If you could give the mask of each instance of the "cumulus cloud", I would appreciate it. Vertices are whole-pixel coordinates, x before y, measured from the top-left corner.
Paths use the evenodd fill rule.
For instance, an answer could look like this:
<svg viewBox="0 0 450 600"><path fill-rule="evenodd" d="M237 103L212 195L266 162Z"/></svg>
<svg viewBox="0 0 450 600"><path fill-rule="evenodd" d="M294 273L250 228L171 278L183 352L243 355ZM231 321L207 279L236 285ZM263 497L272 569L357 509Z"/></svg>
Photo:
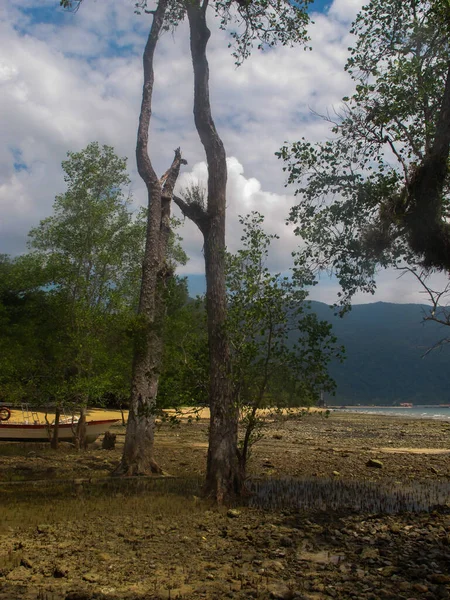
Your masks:
<svg viewBox="0 0 450 600"><path fill-rule="evenodd" d="M134 0L119 0L113 3L86 0L75 15L56 8L54 0L9 0L0 7L0 151L0 252L19 253L25 251L27 231L50 213L55 195L65 190L60 164L68 151L78 151L92 141L113 145L120 156L128 156L135 206L146 203L146 190L136 172L134 158L135 140L142 85L142 56L151 16L134 14ZM236 218L255 209L265 215L267 229L283 237L279 244L274 244L270 265L276 272L289 269L291 252L297 243L291 227L284 224L293 201L292 190L284 187L285 179L281 164L274 154L286 139L292 141L304 136L312 140L323 139L328 133L328 126L312 114L312 109L320 114L339 106L341 98L351 92L352 84L344 69L348 46L353 42L348 27L364 0L334 0L327 11L313 13L314 24L310 28L312 52L297 48L280 47L265 53L256 52L237 70L227 45L226 33L214 29L209 48L212 108L217 127L227 148L229 174L227 228L229 249L236 250L241 235ZM171 161L174 149L180 145L189 164L180 178L180 185L206 176L204 153L195 130L192 115L192 69L186 23L173 34L167 33L161 39L156 56L154 101L150 137L150 150L156 171L163 173ZM199 274L203 272L202 239L194 225L185 222L182 233L186 249L192 258L184 272ZM333 301L334 283L323 280L316 288L326 301ZM380 280L380 293L384 299L396 287L395 278ZM410 291L415 285L400 282Z"/></svg>

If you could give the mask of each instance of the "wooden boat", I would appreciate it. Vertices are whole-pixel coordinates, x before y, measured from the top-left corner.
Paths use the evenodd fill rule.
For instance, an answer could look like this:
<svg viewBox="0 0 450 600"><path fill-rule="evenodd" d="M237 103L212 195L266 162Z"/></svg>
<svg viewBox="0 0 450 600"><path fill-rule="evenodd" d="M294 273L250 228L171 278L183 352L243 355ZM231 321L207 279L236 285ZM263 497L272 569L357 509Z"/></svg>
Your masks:
<svg viewBox="0 0 450 600"><path fill-rule="evenodd" d="M38 419L24 419L22 423L12 422L8 421L12 412L6 407L0 406L0 441L35 442L49 442L53 433L54 425L51 423L40 423ZM103 434L113 425L120 421L117 419L98 420L86 421L86 442L91 443L95 441L99 435ZM58 427L58 439L61 441L71 441L74 439L78 418L62 418L60 421Z"/></svg>

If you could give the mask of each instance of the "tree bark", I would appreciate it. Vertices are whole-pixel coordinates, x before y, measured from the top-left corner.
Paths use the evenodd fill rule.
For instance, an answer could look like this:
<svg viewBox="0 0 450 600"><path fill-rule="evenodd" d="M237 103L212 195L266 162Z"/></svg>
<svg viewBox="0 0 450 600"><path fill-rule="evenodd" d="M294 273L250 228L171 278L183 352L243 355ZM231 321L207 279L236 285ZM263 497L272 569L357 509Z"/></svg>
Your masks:
<svg viewBox="0 0 450 600"><path fill-rule="evenodd" d="M76 426L75 439L75 445L77 450L86 450L87 446L86 437L86 407L82 405L80 408L80 417L78 421Z"/></svg>
<svg viewBox="0 0 450 600"><path fill-rule="evenodd" d="M59 406L56 406L55 411L55 416L52 436L51 443L51 448L57 450L59 447L59 425L60 421L61 409Z"/></svg>
<svg viewBox="0 0 450 600"><path fill-rule="evenodd" d="M154 459L154 429L155 409L163 348L163 328L165 312L164 288L168 278L171 274L166 265L166 252L170 229L170 205L174 186L178 176L181 164L185 163L178 148L175 152L175 157L169 169L160 180L154 171L148 152L148 143L154 79L153 61L155 50L164 21L168 0L160 0L153 14L153 20L143 57L144 82L141 108L137 138L136 155L138 171L146 185L148 194L148 213L146 239L139 306L139 330L135 343L130 404L124 449L121 462L114 474L119 475L144 475L163 472Z"/></svg>
<svg viewBox="0 0 450 600"><path fill-rule="evenodd" d="M206 298L210 367L210 386L209 391L210 423L206 481L206 492L219 503L241 491L241 481L237 455L238 409L233 400L230 372L230 352L226 329L225 233L227 166L225 150L212 118L209 94L209 69L206 53L210 32L206 23L206 12L208 1L192 0L187 5L187 12L190 28L190 44L194 75L194 115L196 128L205 150L208 167L208 190L206 211L199 215L199 207L189 206L178 198L173 198L187 216L193 219L203 233L206 279Z"/></svg>

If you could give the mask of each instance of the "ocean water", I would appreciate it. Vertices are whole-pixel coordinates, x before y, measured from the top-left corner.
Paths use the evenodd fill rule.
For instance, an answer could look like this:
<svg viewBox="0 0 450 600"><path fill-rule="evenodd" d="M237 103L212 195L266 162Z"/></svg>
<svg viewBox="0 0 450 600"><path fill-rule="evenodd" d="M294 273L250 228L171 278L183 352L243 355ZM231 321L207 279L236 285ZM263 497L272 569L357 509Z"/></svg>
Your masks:
<svg viewBox="0 0 450 600"><path fill-rule="evenodd" d="M376 414L396 416L416 418L428 418L442 420L450 420L450 406L414 406L409 408L405 407L384 407L380 406L372 407L350 407L343 408L333 407L328 407L339 412L350 412L368 414Z"/></svg>

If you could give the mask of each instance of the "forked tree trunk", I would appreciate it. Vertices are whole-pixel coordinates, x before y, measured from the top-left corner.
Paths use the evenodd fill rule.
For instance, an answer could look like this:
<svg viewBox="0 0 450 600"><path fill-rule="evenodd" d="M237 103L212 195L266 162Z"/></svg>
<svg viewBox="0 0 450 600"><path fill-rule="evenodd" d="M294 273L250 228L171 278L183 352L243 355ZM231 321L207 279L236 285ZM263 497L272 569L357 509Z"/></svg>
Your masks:
<svg viewBox="0 0 450 600"><path fill-rule="evenodd" d="M204 237L204 246L206 281L206 299L210 364L209 404L211 413L210 422L206 483L206 492L219 502L240 492L241 480L237 454L238 410L233 400L230 372L230 352L226 328L225 231L227 167L225 149L215 127L211 112L209 93L209 70L206 54L206 49L210 34L206 21L206 12L208 1L190 0L187 7L190 30L190 43L194 74L194 112L195 124L206 154L208 169L208 187L207 208L204 212L197 206L189 205L180 198L173 198L185 215L196 223Z"/></svg>
<svg viewBox="0 0 450 600"><path fill-rule="evenodd" d="M153 473L162 473L161 469L154 459L154 431L155 409L163 348L163 327L165 311L164 289L166 281L170 274L166 266L166 253L170 227L170 203L181 164L185 164L178 148L175 152L175 157L171 166L161 179L157 177L148 154L148 140L154 78L153 65L154 53L163 23L168 0L160 0L153 14L153 21L143 57L144 79L143 92L137 139L136 155L138 170L147 187L148 197L148 213L145 252L143 264L139 307L140 327L135 343L133 366L131 395L125 442L121 463L115 473L117 475L145 475Z"/></svg>

